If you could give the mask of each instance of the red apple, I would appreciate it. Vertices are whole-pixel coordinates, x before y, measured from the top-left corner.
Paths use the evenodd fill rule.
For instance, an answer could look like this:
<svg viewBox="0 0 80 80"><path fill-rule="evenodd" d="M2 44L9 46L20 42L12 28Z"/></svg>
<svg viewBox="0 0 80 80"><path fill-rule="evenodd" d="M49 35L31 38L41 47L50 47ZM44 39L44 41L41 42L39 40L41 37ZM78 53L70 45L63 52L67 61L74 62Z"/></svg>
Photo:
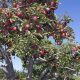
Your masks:
<svg viewBox="0 0 80 80"><path fill-rule="evenodd" d="M66 33L64 32L61 34L62 38L66 38Z"/></svg>
<svg viewBox="0 0 80 80"><path fill-rule="evenodd" d="M66 32L66 36L69 37L71 36L69 32Z"/></svg>
<svg viewBox="0 0 80 80"><path fill-rule="evenodd" d="M46 14L45 15L48 13L44 10L43 9L42 14Z"/></svg>
<svg viewBox="0 0 80 80"><path fill-rule="evenodd" d="M52 7L54 4L53 0L50 4Z"/></svg>
<svg viewBox="0 0 80 80"><path fill-rule="evenodd" d="M37 22L38 18L37 16L33 16L32 18L35 22L36 20Z"/></svg>
<svg viewBox="0 0 80 80"><path fill-rule="evenodd" d="M45 55L46 53L46 51L42 49L41 48L40 53L41 55Z"/></svg>
<svg viewBox="0 0 80 80"><path fill-rule="evenodd" d="M16 11L16 16L23 18L24 18L24 14L20 11L18 11L17 13Z"/></svg>
<svg viewBox="0 0 80 80"><path fill-rule="evenodd" d="M56 7L57 2L52 1L50 4L51 6Z"/></svg>
<svg viewBox="0 0 80 80"><path fill-rule="evenodd" d="M17 31L17 27L15 26L11 28L11 31Z"/></svg>
<svg viewBox="0 0 80 80"><path fill-rule="evenodd" d="M31 27L29 23L28 22L25 26L25 29L29 29Z"/></svg>
<svg viewBox="0 0 80 80"><path fill-rule="evenodd" d="M30 25L28 22L22 30L24 32L25 32L32 27Z"/></svg>
<svg viewBox="0 0 80 80"><path fill-rule="evenodd" d="M64 28L63 28L59 30L61 31L59 32L64 32Z"/></svg>
<svg viewBox="0 0 80 80"><path fill-rule="evenodd" d="M46 11L50 11L50 8L46 8Z"/></svg>
<svg viewBox="0 0 80 80"><path fill-rule="evenodd" d="M58 36L54 33L53 33L50 34L54 39Z"/></svg>
<svg viewBox="0 0 80 80"><path fill-rule="evenodd" d="M61 45L62 43L62 41L57 41L57 45Z"/></svg>
<svg viewBox="0 0 80 80"><path fill-rule="evenodd" d="M16 8L17 7L17 3L15 2L13 2L13 7Z"/></svg>
<svg viewBox="0 0 80 80"><path fill-rule="evenodd" d="M36 25L37 31L38 33L42 31L40 30L42 30L40 25Z"/></svg>
<svg viewBox="0 0 80 80"><path fill-rule="evenodd" d="M22 12L18 11L17 13L16 11L16 16L21 16L22 14Z"/></svg>

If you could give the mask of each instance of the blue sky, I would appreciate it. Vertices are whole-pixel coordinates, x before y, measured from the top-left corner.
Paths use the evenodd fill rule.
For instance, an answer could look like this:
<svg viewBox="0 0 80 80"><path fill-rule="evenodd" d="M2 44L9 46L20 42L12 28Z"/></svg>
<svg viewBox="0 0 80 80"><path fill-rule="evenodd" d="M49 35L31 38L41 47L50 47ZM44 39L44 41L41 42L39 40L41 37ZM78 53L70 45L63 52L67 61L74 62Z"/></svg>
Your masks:
<svg viewBox="0 0 80 80"><path fill-rule="evenodd" d="M60 3L59 7L55 12L56 14L60 16L64 16L64 14L69 15L72 19L74 21L69 24L73 29L75 33L75 38L76 42L79 42L80 44L80 0L60 0L61 4ZM21 67L22 64L20 59L16 57L15 58L14 60L13 58L13 64L15 69L18 70L22 70L22 65ZM52 40L52 39L51 38L51 40Z"/></svg>
<svg viewBox="0 0 80 80"><path fill-rule="evenodd" d="M21 71L22 71L23 67L22 69L22 64L20 58L19 58L15 56L16 57L12 57L12 60L14 69Z"/></svg>

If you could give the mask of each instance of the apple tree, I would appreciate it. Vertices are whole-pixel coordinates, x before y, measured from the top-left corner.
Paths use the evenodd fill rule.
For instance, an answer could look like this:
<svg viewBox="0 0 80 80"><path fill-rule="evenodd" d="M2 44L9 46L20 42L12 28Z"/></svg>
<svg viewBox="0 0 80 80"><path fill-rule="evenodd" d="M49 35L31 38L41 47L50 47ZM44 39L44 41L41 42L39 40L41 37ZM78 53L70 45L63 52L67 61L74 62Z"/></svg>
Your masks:
<svg viewBox="0 0 80 80"><path fill-rule="evenodd" d="M6 67L7 67L6 69L8 73L5 75L7 75L7 79L11 80L15 80L15 76L11 60L11 55L15 55L15 54L19 57L20 57L23 63L23 67L27 69L27 71L26 80L32 80L32 79L36 80L57 79L57 80L61 78L61 80L62 80L62 78L66 77L66 78L74 74L73 73L74 72L79 71L79 65L78 67L79 61L79 52L80 48L75 43L71 42L67 42L64 44L63 45L63 40L72 41L74 37L74 33L71 27L68 26L68 25L71 20L68 16L65 16L61 19L57 18L57 17L55 14L55 10L58 8L59 2L58 0L16 0L12 2L12 8L0 8L0 34L0 42L1 46L0 50L2 54L1 53L1 57L5 60L7 64ZM51 41L48 40L49 37L53 37L53 40L54 38L56 44L52 44ZM69 74L71 70L73 72L70 74ZM9 76L10 75L12 76Z"/></svg>

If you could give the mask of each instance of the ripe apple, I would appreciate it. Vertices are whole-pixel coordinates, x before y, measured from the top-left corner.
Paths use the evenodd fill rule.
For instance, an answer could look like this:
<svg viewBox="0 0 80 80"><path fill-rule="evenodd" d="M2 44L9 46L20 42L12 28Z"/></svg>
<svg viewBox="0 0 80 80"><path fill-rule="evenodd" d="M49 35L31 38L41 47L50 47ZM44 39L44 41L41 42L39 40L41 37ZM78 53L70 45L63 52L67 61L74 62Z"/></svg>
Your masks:
<svg viewBox="0 0 80 80"><path fill-rule="evenodd" d="M24 18L24 14L20 11L18 11L17 13L16 11L16 16L21 17L19 18Z"/></svg>
<svg viewBox="0 0 80 80"><path fill-rule="evenodd" d="M17 31L17 27L15 26L11 28L11 31Z"/></svg>
<svg viewBox="0 0 80 80"><path fill-rule="evenodd" d="M71 36L69 32L66 32L66 36L69 37Z"/></svg>
<svg viewBox="0 0 80 80"><path fill-rule="evenodd" d="M25 27L22 28L22 31L25 32L32 27L31 26L29 23L26 23Z"/></svg>
<svg viewBox="0 0 80 80"><path fill-rule="evenodd" d="M36 20L37 22L38 18L37 16L33 16L32 18L35 22Z"/></svg>
<svg viewBox="0 0 80 80"><path fill-rule="evenodd" d="M39 51L41 55L45 55L46 53L46 51L42 49Z"/></svg>
<svg viewBox="0 0 80 80"><path fill-rule="evenodd" d="M62 43L62 41L57 41L57 45L61 45Z"/></svg>
<svg viewBox="0 0 80 80"><path fill-rule="evenodd" d="M53 6L54 4L53 0L51 3L50 1L50 5Z"/></svg>
<svg viewBox="0 0 80 80"><path fill-rule="evenodd" d="M51 6L56 7L57 3L57 2L52 1L50 4Z"/></svg>
<svg viewBox="0 0 80 80"><path fill-rule="evenodd" d="M43 9L42 14L46 14L45 15L48 13L44 10Z"/></svg>
<svg viewBox="0 0 80 80"><path fill-rule="evenodd" d="M46 8L46 11L50 11L50 8Z"/></svg>
<svg viewBox="0 0 80 80"><path fill-rule="evenodd" d="M38 33L42 31L40 30L42 30L40 25L36 25L37 31Z"/></svg>
<svg viewBox="0 0 80 80"><path fill-rule="evenodd" d="M66 33L64 32L61 34L62 38L66 38Z"/></svg>
<svg viewBox="0 0 80 80"><path fill-rule="evenodd" d="M17 7L17 3L16 2L12 2L14 3L12 4L15 9Z"/></svg>
<svg viewBox="0 0 80 80"><path fill-rule="evenodd" d="M29 29L31 27L29 23L28 22L25 26L25 29Z"/></svg>
<svg viewBox="0 0 80 80"><path fill-rule="evenodd" d="M63 28L59 30L61 31L59 32L64 32L64 28Z"/></svg>
<svg viewBox="0 0 80 80"><path fill-rule="evenodd" d="M21 16L22 14L22 12L18 11L17 13L16 11L16 16Z"/></svg>
<svg viewBox="0 0 80 80"><path fill-rule="evenodd" d="M50 34L54 39L58 36L54 33L53 33Z"/></svg>

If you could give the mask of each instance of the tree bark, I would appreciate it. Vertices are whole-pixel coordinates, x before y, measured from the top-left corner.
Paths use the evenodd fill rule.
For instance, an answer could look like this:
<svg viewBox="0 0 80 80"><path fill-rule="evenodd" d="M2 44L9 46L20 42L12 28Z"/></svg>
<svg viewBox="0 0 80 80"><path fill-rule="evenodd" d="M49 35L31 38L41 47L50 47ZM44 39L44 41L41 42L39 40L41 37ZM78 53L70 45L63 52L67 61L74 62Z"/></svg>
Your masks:
<svg viewBox="0 0 80 80"><path fill-rule="evenodd" d="M12 61L11 61L7 58L6 62L7 64L6 68L8 72L7 77L8 80L15 80L15 73L13 67Z"/></svg>
<svg viewBox="0 0 80 80"><path fill-rule="evenodd" d="M34 62L32 56L29 57L29 58L28 71L26 80L32 80L32 78L33 66Z"/></svg>
<svg viewBox="0 0 80 80"><path fill-rule="evenodd" d="M4 66L5 69L3 70L6 70L6 74L7 80L15 80L15 73L13 67L12 61L10 57L12 57L8 55L6 49L4 49L4 46L3 48L1 44L0 46L0 50L2 55L3 55L6 65L7 66Z"/></svg>

